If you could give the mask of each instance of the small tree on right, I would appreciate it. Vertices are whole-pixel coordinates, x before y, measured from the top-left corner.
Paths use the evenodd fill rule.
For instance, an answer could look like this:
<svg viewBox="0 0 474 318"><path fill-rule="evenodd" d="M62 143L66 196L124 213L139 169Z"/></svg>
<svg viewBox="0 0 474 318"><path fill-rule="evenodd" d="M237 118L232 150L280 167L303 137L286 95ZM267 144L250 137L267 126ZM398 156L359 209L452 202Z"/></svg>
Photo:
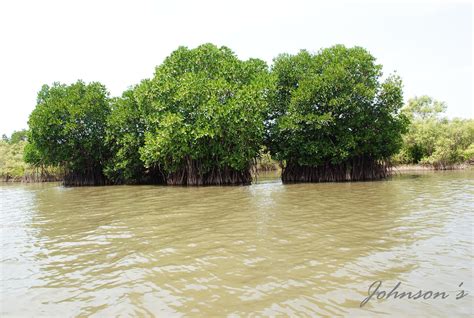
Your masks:
<svg viewBox="0 0 474 318"><path fill-rule="evenodd" d="M272 70L276 79L277 90L271 108L267 122L267 141L273 157L283 163L282 182L319 182L373 180L386 177L390 171L389 158L399 150L402 142L402 134L406 129L409 119L399 111L403 105L402 84L399 77L393 75L381 82L382 67L369 52L360 47L347 48L341 44L325 49L314 55L302 50L298 55L281 55L276 58Z"/></svg>

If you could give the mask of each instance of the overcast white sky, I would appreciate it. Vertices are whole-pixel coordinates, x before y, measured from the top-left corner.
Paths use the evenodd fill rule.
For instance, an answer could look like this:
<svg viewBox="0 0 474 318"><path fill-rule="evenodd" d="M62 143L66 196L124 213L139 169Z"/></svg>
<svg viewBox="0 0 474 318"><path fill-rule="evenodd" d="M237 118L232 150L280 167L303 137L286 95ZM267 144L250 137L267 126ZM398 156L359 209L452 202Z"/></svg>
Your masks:
<svg viewBox="0 0 474 318"><path fill-rule="evenodd" d="M384 3L379 1L323 2L294 0L290 1L163 1L140 0L128 1L105 1L93 0L67 1L1 0L0 8L0 135L27 127L28 116L35 106L36 95L42 84L56 81L70 83L78 79L103 82L113 95L120 95L123 90L145 78L151 77L155 66L180 45L192 47L207 42L228 46L242 58L257 57L270 62L280 52L294 53L304 48L314 52L334 44L357 45L367 48L384 66L385 75L396 70L404 81L405 98L426 94L448 103L448 116L470 118L474 116L472 93L472 20L473 10L471 1L403 1Z"/></svg>

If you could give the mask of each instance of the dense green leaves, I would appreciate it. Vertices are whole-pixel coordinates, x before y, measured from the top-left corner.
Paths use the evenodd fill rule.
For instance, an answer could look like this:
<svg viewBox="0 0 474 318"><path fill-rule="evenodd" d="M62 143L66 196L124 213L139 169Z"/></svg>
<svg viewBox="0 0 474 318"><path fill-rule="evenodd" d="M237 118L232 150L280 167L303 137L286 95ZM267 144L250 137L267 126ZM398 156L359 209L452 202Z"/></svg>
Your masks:
<svg viewBox="0 0 474 318"><path fill-rule="evenodd" d="M27 164L22 160L23 150L27 141L21 141L14 143L8 142L8 137L7 140L0 140L0 180L18 179L23 176L27 168Z"/></svg>
<svg viewBox="0 0 474 318"><path fill-rule="evenodd" d="M409 99L407 105L405 105L403 109L403 113L407 115L410 120L422 120L437 119L440 115L446 111L447 107L445 103L440 101L435 100L428 96L425 95L420 97L416 97Z"/></svg>
<svg viewBox="0 0 474 318"><path fill-rule="evenodd" d="M398 112L403 104L401 81L397 76L390 76L385 82L381 82L381 66L375 63L375 58L361 47L347 48L340 44L312 55L302 50L297 56L281 55L275 59L273 71L277 79L277 90L268 122L269 148L278 160L284 160L298 166L318 166L327 164L338 165L360 157L369 157L373 160L386 160L399 149L406 121Z"/></svg>
<svg viewBox="0 0 474 318"><path fill-rule="evenodd" d="M44 85L38 95L36 107L30 116L28 124L30 128L28 138L30 144L26 149L25 157L26 161L33 164L56 165L61 166L73 174L91 175L95 179L100 178L103 165L109 154L109 150L105 146L104 142L105 138L106 119L110 112L108 94L104 86L99 83L84 84L81 80L69 86L57 83L50 86Z"/></svg>
<svg viewBox="0 0 474 318"><path fill-rule="evenodd" d="M38 94L37 105L29 120L29 132L15 132L11 138L3 137L3 144L21 144L21 150L7 156L16 157L24 150L25 161L37 167L56 166L63 168L71 184L137 183L202 184L238 184L251 182L250 169L258 157L274 166L269 156L287 165L283 174L294 174L293 181L367 180L386 176L385 164L404 145L396 159L400 162L419 162L440 165L470 159L474 153L472 121L446 121L438 118L447 106L426 96L411 99L401 114L402 99L402 84L399 76L391 75L382 82L382 67L365 49L358 47L349 48L339 45L311 54L304 50L296 55L281 54L277 57L270 72L265 62L257 59L241 60L228 48L205 44L193 49L179 47L156 68L154 76L127 90L119 97L110 99L104 86L99 83L84 84L81 80L69 86L57 83L50 86L45 85ZM409 132L401 139L409 120L413 121Z"/></svg>
<svg viewBox="0 0 474 318"><path fill-rule="evenodd" d="M21 138L18 138L18 132L14 132L11 137L0 140L0 181L8 181L12 180L17 181L33 182L50 181L56 181L61 180L63 176L63 171L58 167L54 167L41 165L33 165L29 164L24 160L25 148L29 147L31 144ZM20 136L24 136L25 131L21 131ZM38 162L40 159L36 159L32 162Z"/></svg>
<svg viewBox="0 0 474 318"><path fill-rule="evenodd" d="M15 131L11 134L10 139L7 135L3 134L2 139L2 141L12 144L16 144L21 142L22 141L26 141L27 139L27 135L28 131L25 129L23 129L19 131Z"/></svg>
<svg viewBox="0 0 474 318"><path fill-rule="evenodd" d="M445 103L437 101L427 96L423 96L419 98L410 99L403 110L411 120L408 131L403 137L403 146L400 151L394 158L397 163L408 164L428 164L440 169L445 169L457 164L474 159L474 120L448 119L441 117L446 108Z"/></svg>
<svg viewBox="0 0 474 318"><path fill-rule="evenodd" d="M262 61L254 59L240 61L231 50L225 47L218 48L210 43L191 50L181 47L170 55L157 69L146 93L152 97L149 101L152 110L147 118L148 130L145 134L145 144L141 151L141 157L147 167L157 166L168 174L188 169L191 162L197 165L195 172L187 171L188 176L193 173L199 178L215 170L221 171L228 168L235 171L248 171L252 160L257 156L264 136L264 121L267 108L267 101L271 83L266 64Z"/></svg>
<svg viewBox="0 0 474 318"><path fill-rule="evenodd" d="M401 144L401 134L404 130L407 122L405 116L398 114L403 102L401 79L396 76L391 76L381 83L382 66L375 63L375 58L361 47L347 48L342 45L337 45L313 55L304 50L294 56L285 54L277 57L274 62L273 71L277 79L277 90L272 105L269 119L267 123L269 135L267 142L275 158L285 162L295 171L302 171L299 167L318 167L325 166L329 169L335 168L339 176L333 180L353 180L359 176L346 175L347 169L351 170L356 163L363 165L370 161L370 168L375 167L377 162L388 160L390 156L397 152ZM307 181L332 181L314 175ZM373 178L364 173L359 173L360 178ZM301 180L307 172L301 172Z"/></svg>
<svg viewBox="0 0 474 318"><path fill-rule="evenodd" d="M107 124L106 143L110 150L112 155L105 168L105 175L115 183L124 183L122 182L135 183L140 182L143 178L145 174L144 164L140 159L140 155L139 151L144 143L146 109L139 106L144 103L135 95L139 93L139 87L125 91L121 98L116 98L111 101L111 112L107 120ZM146 80L141 84L146 86Z"/></svg>

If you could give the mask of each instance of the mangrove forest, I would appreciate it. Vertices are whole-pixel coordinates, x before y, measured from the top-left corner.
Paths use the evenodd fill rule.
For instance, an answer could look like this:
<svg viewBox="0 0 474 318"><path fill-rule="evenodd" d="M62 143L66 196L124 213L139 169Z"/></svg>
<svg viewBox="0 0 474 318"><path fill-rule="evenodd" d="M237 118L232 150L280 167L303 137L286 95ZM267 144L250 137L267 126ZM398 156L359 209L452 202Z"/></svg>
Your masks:
<svg viewBox="0 0 474 318"><path fill-rule="evenodd" d="M0 155L6 158L0 168L3 179L15 178L22 174L52 180L59 174L66 186L121 184L213 185L249 185L260 160L278 163L282 170L283 183L375 180L387 177L393 164L412 163L430 164L441 169L473 159L474 128L472 120L447 120L441 116L447 106L427 96L412 98L404 107L401 77L392 74L383 78L382 67L365 48L339 45L323 49L314 54L304 50L294 55L279 54L271 66L259 59L240 60L230 48L204 44L196 48L179 47L156 67L153 77L130 87L119 97L111 97L105 86L99 82L86 83L80 80L70 85L58 83L43 86L37 96L36 106L29 118L29 129L0 140Z"/></svg>

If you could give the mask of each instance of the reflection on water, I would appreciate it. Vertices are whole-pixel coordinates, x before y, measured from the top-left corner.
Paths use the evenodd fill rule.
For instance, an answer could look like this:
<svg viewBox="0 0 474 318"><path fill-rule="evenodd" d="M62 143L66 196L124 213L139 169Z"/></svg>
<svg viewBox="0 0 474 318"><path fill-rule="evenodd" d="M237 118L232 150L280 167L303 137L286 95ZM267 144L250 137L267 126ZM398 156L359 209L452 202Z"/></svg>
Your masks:
<svg viewBox="0 0 474 318"><path fill-rule="evenodd" d="M131 186L64 188L55 184L26 185L16 184L0 184L1 206L1 315L38 317L103 316L279 316L419 316L440 317L472 315L472 295L459 300L454 297L460 283L473 294L473 263L474 170L441 173L424 173L415 178L405 175L381 182L282 185L277 179L261 176L255 185L244 187L205 187L197 188L146 186ZM382 280L388 288L400 281L405 291L431 290L452 292L454 296L445 300L372 300L363 309L358 306L367 295L368 286L375 280Z"/></svg>

